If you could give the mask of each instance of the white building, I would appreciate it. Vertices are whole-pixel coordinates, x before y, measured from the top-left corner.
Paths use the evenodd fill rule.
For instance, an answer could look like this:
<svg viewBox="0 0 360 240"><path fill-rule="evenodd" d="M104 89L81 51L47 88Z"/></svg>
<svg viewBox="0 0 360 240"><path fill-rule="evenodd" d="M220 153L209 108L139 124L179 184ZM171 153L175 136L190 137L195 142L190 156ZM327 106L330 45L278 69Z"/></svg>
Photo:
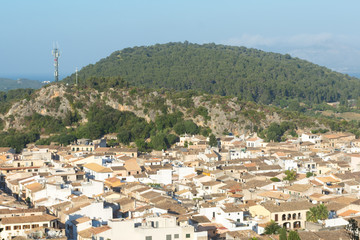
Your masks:
<svg viewBox="0 0 360 240"><path fill-rule="evenodd" d="M160 169L155 173L157 174L149 174L148 178L149 177L152 181L153 179L153 183L163 184L165 185L172 184L172 169Z"/></svg>
<svg viewBox="0 0 360 240"><path fill-rule="evenodd" d="M249 213L239 208L235 207L222 208L220 207L211 207L207 208L200 208L200 212L199 210L200 215L204 215L205 216L210 220L214 222L220 223L225 227L231 231L244 230L255 230L256 232L257 224L257 223L252 221L248 221L247 218L249 217Z"/></svg>
<svg viewBox="0 0 360 240"><path fill-rule="evenodd" d="M102 181L103 181L108 178L112 177L112 175L113 171L111 169L95 163L88 163L83 166L85 172L88 178L97 180Z"/></svg>
<svg viewBox="0 0 360 240"><path fill-rule="evenodd" d="M193 240L198 239L193 226L178 226L176 222L176 218L172 216L162 216L158 217L149 217L136 219L124 220L117 219L113 219L108 222L110 229L95 236L94 237L95 240L106 239L119 239L119 235L120 236L125 239L138 240L155 240L160 239L189 240Z"/></svg>
<svg viewBox="0 0 360 240"><path fill-rule="evenodd" d="M304 142L310 142L316 144L320 143L322 140L322 136L318 134L307 133L303 133L301 136L301 141Z"/></svg>

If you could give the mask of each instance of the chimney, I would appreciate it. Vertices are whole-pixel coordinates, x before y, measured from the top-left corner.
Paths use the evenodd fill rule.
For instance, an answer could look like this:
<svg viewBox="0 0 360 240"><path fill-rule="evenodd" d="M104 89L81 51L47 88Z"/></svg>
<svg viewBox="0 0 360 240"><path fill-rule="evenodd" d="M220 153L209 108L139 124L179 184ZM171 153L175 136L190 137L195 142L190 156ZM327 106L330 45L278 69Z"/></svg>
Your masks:
<svg viewBox="0 0 360 240"><path fill-rule="evenodd" d="M275 185L273 185L273 189L275 192L276 188L275 190Z"/></svg>

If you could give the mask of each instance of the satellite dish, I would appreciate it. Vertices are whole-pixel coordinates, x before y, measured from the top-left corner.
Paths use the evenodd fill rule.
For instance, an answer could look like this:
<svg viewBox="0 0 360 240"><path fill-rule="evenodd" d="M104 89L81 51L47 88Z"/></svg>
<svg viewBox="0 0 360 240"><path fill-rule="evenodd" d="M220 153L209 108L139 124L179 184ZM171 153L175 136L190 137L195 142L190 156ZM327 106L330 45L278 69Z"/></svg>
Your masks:
<svg viewBox="0 0 360 240"><path fill-rule="evenodd" d="M313 200L312 202L313 204L317 204L317 200Z"/></svg>

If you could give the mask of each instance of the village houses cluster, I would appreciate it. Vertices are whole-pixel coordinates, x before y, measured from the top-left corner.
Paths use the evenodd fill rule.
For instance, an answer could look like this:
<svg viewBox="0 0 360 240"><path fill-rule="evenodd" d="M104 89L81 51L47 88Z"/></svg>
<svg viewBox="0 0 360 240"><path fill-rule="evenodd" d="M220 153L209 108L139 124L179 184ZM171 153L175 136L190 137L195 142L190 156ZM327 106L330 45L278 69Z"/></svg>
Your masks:
<svg viewBox="0 0 360 240"><path fill-rule="evenodd" d="M226 136L219 138L217 147L210 147L208 137L183 135L179 142L170 149L142 154L135 148L106 147L107 136L95 141L81 139L68 146L49 145L45 146L29 145L18 155L12 148L0 148L0 185L1 189L0 220L0 239L11 239L18 236L28 239L106 240L111 239L154 240L161 239L166 240L249 239L255 237L259 239L270 239L262 234L270 220L289 230L297 230L302 239L346 239L345 227L350 218L360 219L360 141L351 133L334 133L315 134L303 132L299 136L280 143L266 142L255 134L244 136ZM306 217L309 209L323 203L328 209L328 219L310 223ZM285 180L287 170L296 172L296 179Z"/></svg>

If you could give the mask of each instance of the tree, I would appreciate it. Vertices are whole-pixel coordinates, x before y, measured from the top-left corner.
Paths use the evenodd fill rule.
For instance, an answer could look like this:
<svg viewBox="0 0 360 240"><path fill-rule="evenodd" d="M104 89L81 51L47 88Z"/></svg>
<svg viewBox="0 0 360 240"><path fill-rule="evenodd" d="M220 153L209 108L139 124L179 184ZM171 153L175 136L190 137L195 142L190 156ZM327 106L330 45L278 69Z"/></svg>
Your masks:
<svg viewBox="0 0 360 240"><path fill-rule="evenodd" d="M275 177L269 179L272 181L275 182L280 182L281 180L279 178Z"/></svg>
<svg viewBox="0 0 360 240"><path fill-rule="evenodd" d="M323 204L321 204L314 207L310 208L306 215L306 217L307 221L312 222L316 222L319 220L324 220L328 218L328 212L327 207Z"/></svg>
<svg viewBox="0 0 360 240"><path fill-rule="evenodd" d="M135 140L135 142L136 146L140 152L144 152L148 151L148 144L142 139L139 139Z"/></svg>
<svg viewBox="0 0 360 240"><path fill-rule="evenodd" d="M286 180L291 181L295 180L297 175L296 171L292 170L287 170L285 171L286 177L285 176L283 180Z"/></svg>
<svg viewBox="0 0 360 240"><path fill-rule="evenodd" d="M209 138L209 145L212 147L216 147L218 143L216 138L214 134L211 134Z"/></svg>
<svg viewBox="0 0 360 240"><path fill-rule="evenodd" d="M123 144L128 145L130 143L131 139L131 134L128 130L122 129L120 129L119 133L117 135L118 142L123 143Z"/></svg>
<svg viewBox="0 0 360 240"><path fill-rule="evenodd" d="M288 236L287 240L301 240L299 235L298 232L294 231L290 231Z"/></svg>
<svg viewBox="0 0 360 240"><path fill-rule="evenodd" d="M151 137L151 146L156 150L166 150L168 146L168 142L165 134L163 133L161 133L157 135Z"/></svg>
<svg viewBox="0 0 360 240"><path fill-rule="evenodd" d="M279 234L279 240L287 240L287 234L286 229L282 228L278 230Z"/></svg>
<svg viewBox="0 0 360 240"><path fill-rule="evenodd" d="M311 207L313 208L310 208L308 212L306 214L306 220L310 222L317 222L318 218L317 220L317 211L316 207Z"/></svg>
<svg viewBox="0 0 360 240"><path fill-rule="evenodd" d="M350 220L349 218L349 222L348 224L345 228L347 231L349 235L352 240L359 240L359 228L358 223L355 219L351 218Z"/></svg>
<svg viewBox="0 0 360 240"><path fill-rule="evenodd" d="M265 230L265 232L263 233L268 234L278 234L280 229L282 228L274 221L272 220L266 225Z"/></svg>
<svg viewBox="0 0 360 240"><path fill-rule="evenodd" d="M306 176L308 178L314 175L313 174L312 172L308 172L307 171Z"/></svg>
<svg viewBox="0 0 360 240"><path fill-rule="evenodd" d="M328 217L329 213L327 207L323 204L321 204L317 206L317 215L318 219L323 220L328 219Z"/></svg>

